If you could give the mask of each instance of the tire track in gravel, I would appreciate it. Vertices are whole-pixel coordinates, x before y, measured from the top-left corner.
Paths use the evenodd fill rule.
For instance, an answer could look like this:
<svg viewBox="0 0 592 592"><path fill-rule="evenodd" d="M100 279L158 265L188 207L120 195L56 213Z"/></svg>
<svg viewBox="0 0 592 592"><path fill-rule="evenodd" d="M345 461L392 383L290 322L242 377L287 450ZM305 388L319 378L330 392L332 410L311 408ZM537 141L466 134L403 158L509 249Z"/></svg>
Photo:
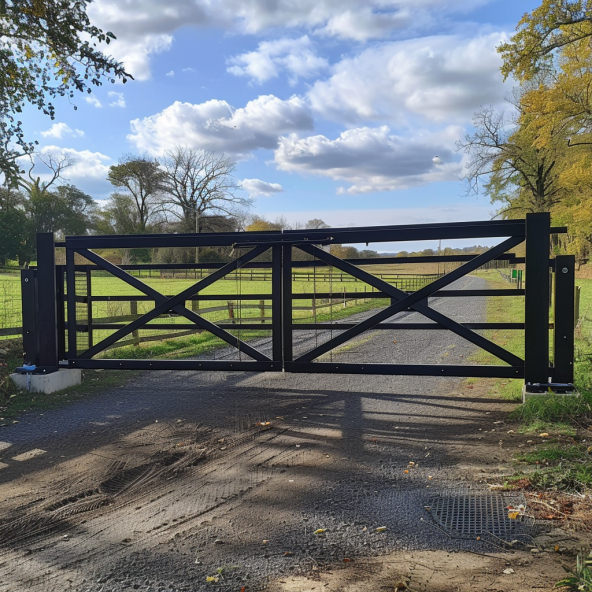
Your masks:
<svg viewBox="0 0 592 592"><path fill-rule="evenodd" d="M478 402L463 401L462 409L437 394L460 383L455 379L398 377L320 376L269 374L164 373L144 376L128 387L125 396L115 393L122 424L102 431L105 444L82 454L58 470L45 466L17 481L19 498L7 496L6 508L14 521L53 512L63 517L63 530L41 531L34 537L6 541L0 557L0 591L120 591L138 587L146 591L205 589L205 577L215 572L218 566L239 564L212 589L234 592L256 571L258 581L249 580L249 590L265 589L268 579L292 569L304 571L338 557L340 553L380 554L398 544L410 549L424 544L416 531L417 506L424 498L426 473L441 471L445 480L449 460L463 441L450 433L466 430L482 412ZM474 347L443 331L429 331L426 337L410 331L395 331L402 348L393 345L392 331L369 331L370 340L335 355L341 359L365 353L374 361L388 361L393 354L403 361L441 362L444 355L463 357ZM386 512L396 516L411 534L393 538L384 532L365 541L354 528L357 522L383 520ZM432 300L431 305L461 321L481 320L483 306L463 297L457 310L445 298ZM434 466L416 469L411 479L401 481L399 464L420 456ZM318 341L314 331L297 333L298 349L311 347ZM311 525L324 523L336 534L311 540ZM145 422L156 415L161 423L135 427L130 418ZM96 414L92 421L101 422L99 402L86 413ZM436 535L432 541L446 549L455 547ZM64 435L57 450L73 444L71 436ZM476 278L467 278L453 287L472 285ZM410 317L419 313L407 312L396 316L398 321ZM12 483L0 484L0 495L9 491ZM92 508L104 495L110 504ZM252 425L272 421L271 429ZM35 442L51 444L51 436ZM174 417L189 417L178 425ZM439 428L439 421L456 424ZM87 511L74 511L88 503ZM109 429L119 437L109 439ZM204 424L219 430L208 432ZM165 401L161 394L175 395ZM423 341L433 346L428 352Z"/></svg>
<svg viewBox="0 0 592 592"><path fill-rule="evenodd" d="M5 576L14 582L6 588L0 583L0 590L33 590L47 587L53 578L29 574L30 555L33 548L45 550L46 560L53 555L51 547L60 555L58 535L68 532L77 541L75 549L70 548L67 558L61 557L61 570L67 570L87 561L99 567L104 550L101 535L117 530L116 525L124 520L134 532L133 543L130 537L121 538L122 548L110 554L109 564L118 557L128 556L136 545L144 550L158 545L164 539L169 539L176 534L195 527L206 516L226 504L234 502L244 493L266 482L273 471L273 464L294 463L294 458L303 455L293 447L288 450L282 440L284 430L280 427L276 429L257 429L233 438L224 438L225 451L200 449L204 454L185 453L173 463L162 465L146 463L130 468L124 468L103 481L95 490L81 492L65 499L46 500L43 508L0 525L0 547L10 546L10 551L0 554L0 563ZM169 509L168 514L177 512L177 517L154 521L163 505ZM181 501L185 495L200 502L189 509ZM130 521L129 510L135 506L135 515ZM16 556L23 549L26 553L18 560ZM246 474L236 475L242 468ZM164 486L173 488L162 492ZM270 444L275 444L275 449L270 450ZM62 585L56 582L56 590ZM60 581L61 574L54 576Z"/></svg>

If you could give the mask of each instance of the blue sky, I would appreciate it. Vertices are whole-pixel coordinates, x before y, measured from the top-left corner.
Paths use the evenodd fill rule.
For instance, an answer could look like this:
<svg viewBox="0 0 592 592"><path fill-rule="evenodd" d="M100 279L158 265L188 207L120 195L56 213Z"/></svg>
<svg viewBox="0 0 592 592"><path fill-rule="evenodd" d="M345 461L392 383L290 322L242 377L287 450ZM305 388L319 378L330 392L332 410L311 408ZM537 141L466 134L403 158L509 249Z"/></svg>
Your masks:
<svg viewBox="0 0 592 592"><path fill-rule="evenodd" d="M465 196L461 180L464 162L454 143L471 130L471 116L481 105L503 106L513 81L503 82L495 46L512 34L521 16L539 6L534 0L222 0L95 0L88 11L94 23L118 36L106 50L124 63L136 80L123 84L105 84L89 97L75 97L76 110L66 101L58 102L54 123L32 109L26 111L27 132L40 140L40 149L65 151L78 162L67 172L67 179L99 200L107 198L112 188L105 179L109 168L125 153L159 155L179 144L215 151L237 160L236 179L243 184L243 192L256 200L251 212L272 219L283 214L292 223L320 217L332 226L369 225L488 219L495 209L484 196Z"/></svg>

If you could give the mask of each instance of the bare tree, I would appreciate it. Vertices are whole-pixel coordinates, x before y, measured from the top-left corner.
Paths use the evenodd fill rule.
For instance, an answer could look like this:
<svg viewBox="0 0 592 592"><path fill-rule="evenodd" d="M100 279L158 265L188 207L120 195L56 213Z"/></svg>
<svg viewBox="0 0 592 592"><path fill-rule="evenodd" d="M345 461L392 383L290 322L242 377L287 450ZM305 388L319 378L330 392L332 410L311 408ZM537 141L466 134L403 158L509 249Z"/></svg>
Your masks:
<svg viewBox="0 0 592 592"><path fill-rule="evenodd" d="M167 205L172 214L185 223L186 228L199 232L199 220L205 213L232 216L237 206L250 206L252 201L234 194L240 187L232 175L236 166L228 157L220 156L212 151L199 150L177 145L174 149L166 152L162 162L164 173L164 193L163 202Z"/></svg>
<svg viewBox="0 0 592 592"><path fill-rule="evenodd" d="M60 152L48 151L29 155L31 163L27 173L27 178L21 176L16 179L16 185L25 190L30 197L39 194L46 193L53 184L60 180L64 180L63 173L66 169L76 164L76 160L69 156ZM40 176L35 177L33 174L36 164L35 159L41 162L50 172L50 177L48 181L42 181Z"/></svg>
<svg viewBox="0 0 592 592"><path fill-rule="evenodd" d="M477 193L482 179L484 189L493 202L499 201L504 204L498 214L511 217L514 210L518 213L547 211L561 199L562 189L558 182L558 172L555 168L556 162L560 155L556 145L538 149L527 126L520 126L517 118L509 118L502 113L497 113L491 107L480 109L473 118L475 132L456 144L459 150L463 150L469 157L465 179L468 184L467 193Z"/></svg>

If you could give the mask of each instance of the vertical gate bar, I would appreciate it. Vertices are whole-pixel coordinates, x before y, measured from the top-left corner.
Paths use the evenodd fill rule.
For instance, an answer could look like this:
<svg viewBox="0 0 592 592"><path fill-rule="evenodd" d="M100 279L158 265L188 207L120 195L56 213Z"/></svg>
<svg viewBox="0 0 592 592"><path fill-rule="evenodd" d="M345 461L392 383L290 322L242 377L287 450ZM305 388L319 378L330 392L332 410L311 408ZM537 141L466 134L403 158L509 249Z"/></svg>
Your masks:
<svg viewBox="0 0 592 592"><path fill-rule="evenodd" d="M24 364L31 365L38 365L38 359L37 320L37 296L35 272L33 269L22 269L21 274L22 314L23 338L23 358Z"/></svg>
<svg viewBox="0 0 592 592"><path fill-rule="evenodd" d="M92 289L91 270L87 268L86 273L86 282L87 308L87 312L88 348L93 347L93 337L92 314Z"/></svg>
<svg viewBox="0 0 592 592"><path fill-rule="evenodd" d="M78 354L77 347L76 316L76 300L75 277L75 266L74 259L75 251L70 248L66 248L66 278L67 300L68 341L68 359L76 358Z"/></svg>
<svg viewBox="0 0 592 592"><path fill-rule="evenodd" d="M555 265L554 338L554 382L563 383L573 383L574 369L573 363L574 355L574 323L575 291L575 255L570 255L556 256Z"/></svg>
<svg viewBox="0 0 592 592"><path fill-rule="evenodd" d="M282 359L282 246L272 246L272 273L271 277L272 309L272 359L281 363Z"/></svg>
<svg viewBox="0 0 592 592"><path fill-rule="evenodd" d="M39 350L38 361L40 366L58 367L57 314L55 257L54 233L37 233L37 279L38 301L38 317L37 321Z"/></svg>
<svg viewBox="0 0 592 592"><path fill-rule="evenodd" d="M293 361L293 334L292 329L293 315L292 308L293 304L292 299L292 248L289 244L281 247L283 252L282 255L282 328L283 352L283 362Z"/></svg>
<svg viewBox="0 0 592 592"><path fill-rule="evenodd" d="M525 302L525 383L547 383L549 375L549 248L550 214L545 213L526 214L526 279Z"/></svg>
<svg viewBox="0 0 592 592"><path fill-rule="evenodd" d="M59 264L56 268L56 290L57 312L57 323L58 345L58 359L63 361L66 357L65 328L65 316L64 311L65 303L64 296L65 292L64 287L64 266Z"/></svg>

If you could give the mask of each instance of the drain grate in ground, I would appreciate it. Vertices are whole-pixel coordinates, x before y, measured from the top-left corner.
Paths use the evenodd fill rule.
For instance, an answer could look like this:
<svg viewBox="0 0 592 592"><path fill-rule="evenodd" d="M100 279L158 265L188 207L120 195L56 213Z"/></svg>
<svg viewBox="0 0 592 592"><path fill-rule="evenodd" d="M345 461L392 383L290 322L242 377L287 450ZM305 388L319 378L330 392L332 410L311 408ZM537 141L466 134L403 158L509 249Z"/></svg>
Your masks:
<svg viewBox="0 0 592 592"><path fill-rule="evenodd" d="M473 493L456 493L434 496L430 499L426 508L439 526L453 538L494 540L511 545L520 542L527 542L533 533L534 523L530 520L520 517L513 519L508 516L508 507L517 507L526 503L522 495L505 495L497 493L481 492Z"/></svg>

